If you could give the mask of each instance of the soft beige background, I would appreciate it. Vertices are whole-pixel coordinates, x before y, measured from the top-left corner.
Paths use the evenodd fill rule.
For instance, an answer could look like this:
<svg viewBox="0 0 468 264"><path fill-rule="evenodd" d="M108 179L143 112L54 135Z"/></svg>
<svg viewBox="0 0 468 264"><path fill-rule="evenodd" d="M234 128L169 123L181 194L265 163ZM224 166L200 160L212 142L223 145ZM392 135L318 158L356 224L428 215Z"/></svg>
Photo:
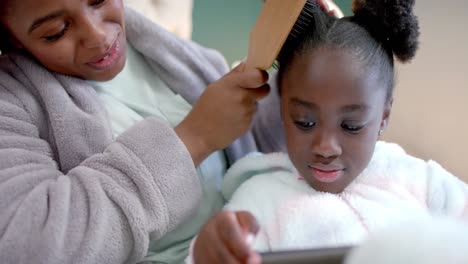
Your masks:
<svg viewBox="0 0 468 264"><path fill-rule="evenodd" d="M164 27L168 30L184 38L191 38L192 30L192 16L193 0L124 0L124 4L142 13L155 22Z"/></svg>
<svg viewBox="0 0 468 264"><path fill-rule="evenodd" d="M454 174L468 182L468 37L468 0L418 0L416 4L416 12L419 17L421 25L421 47L414 61L410 64L399 67L398 81L396 93L396 99L389 128L385 135L385 139L398 142L410 153L426 159L435 159Z"/></svg>

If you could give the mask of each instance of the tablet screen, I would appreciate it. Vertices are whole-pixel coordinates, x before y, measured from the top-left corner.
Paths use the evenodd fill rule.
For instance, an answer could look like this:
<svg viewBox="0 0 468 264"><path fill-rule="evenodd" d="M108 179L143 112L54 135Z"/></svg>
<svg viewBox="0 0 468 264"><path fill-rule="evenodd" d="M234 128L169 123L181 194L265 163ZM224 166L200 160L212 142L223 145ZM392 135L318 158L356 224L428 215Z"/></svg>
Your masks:
<svg viewBox="0 0 468 264"><path fill-rule="evenodd" d="M351 247L338 247L336 248L328 248L318 249L300 250L284 251L268 252L262 253L262 263L265 264L342 264L348 252L350 251Z"/></svg>

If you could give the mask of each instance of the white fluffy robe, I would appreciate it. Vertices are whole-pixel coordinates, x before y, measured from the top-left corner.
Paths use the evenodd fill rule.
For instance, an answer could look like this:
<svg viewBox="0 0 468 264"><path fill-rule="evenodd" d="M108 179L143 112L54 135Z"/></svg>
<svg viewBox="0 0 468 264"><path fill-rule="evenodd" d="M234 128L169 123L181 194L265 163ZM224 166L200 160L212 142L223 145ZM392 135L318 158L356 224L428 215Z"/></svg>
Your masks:
<svg viewBox="0 0 468 264"><path fill-rule="evenodd" d="M451 218L436 217L430 218L423 218L417 217L412 219L408 219L402 222L396 223L375 232L360 246L353 250L345 262L347 264L441 264L445 263L452 264L464 264L468 263L468 227L467 223Z"/></svg>
<svg viewBox="0 0 468 264"><path fill-rule="evenodd" d="M224 194L229 201L226 208L230 210L247 210L254 214L261 226L261 230L257 237L254 247L260 251L325 247L358 244L373 231L410 217L432 214L437 215L447 215L468 221L468 188L466 184L446 171L434 161L424 161L408 155L398 145L382 142L378 142L372 159L367 169L342 193L338 195L314 191L305 181L300 179L296 170L285 153L275 153L266 155L254 154L238 161L228 172L225 179Z"/></svg>

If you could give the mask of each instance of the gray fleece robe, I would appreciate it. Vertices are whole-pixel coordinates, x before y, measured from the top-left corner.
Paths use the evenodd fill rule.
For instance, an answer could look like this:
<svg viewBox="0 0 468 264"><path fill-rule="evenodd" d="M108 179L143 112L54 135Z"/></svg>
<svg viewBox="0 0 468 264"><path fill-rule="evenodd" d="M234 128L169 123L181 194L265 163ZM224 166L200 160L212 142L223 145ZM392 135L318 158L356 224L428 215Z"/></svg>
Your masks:
<svg viewBox="0 0 468 264"><path fill-rule="evenodd" d="M138 123L113 140L109 120L103 106L94 90L83 80L50 72L22 53L0 56L0 263L133 263L144 258L150 238L158 239L184 221L197 209L201 196L201 184L188 151L172 129L155 118L149 118ZM175 92L181 94L189 103L194 103L207 85L221 77L227 70L225 62L218 53L173 36L132 10L125 10L127 38L135 48L143 54L156 74ZM261 103L252 130L225 150L231 163L250 151L266 151L279 150L283 145L280 133L277 97L273 95Z"/></svg>

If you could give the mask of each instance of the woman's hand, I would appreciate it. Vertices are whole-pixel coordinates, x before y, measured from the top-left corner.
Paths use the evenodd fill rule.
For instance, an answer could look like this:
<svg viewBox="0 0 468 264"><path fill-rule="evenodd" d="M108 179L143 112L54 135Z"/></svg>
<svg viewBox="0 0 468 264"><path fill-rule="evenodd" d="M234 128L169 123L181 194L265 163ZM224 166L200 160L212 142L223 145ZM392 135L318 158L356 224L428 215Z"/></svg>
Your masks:
<svg viewBox="0 0 468 264"><path fill-rule="evenodd" d="M330 15L339 18L343 17L343 13L339 8L334 2L333 0L316 0L316 3L320 6L322 10L328 13Z"/></svg>
<svg viewBox="0 0 468 264"><path fill-rule="evenodd" d="M250 245L255 234L258 232L259 228L255 219L249 212L239 212L221 211L210 220L203 228L194 244L194 254L193 258L196 263L204 264L205 263L224 263L222 264L247 263L252 264L256 263L261 264L261 256L253 250Z"/></svg>
<svg viewBox="0 0 468 264"><path fill-rule="evenodd" d="M254 69L245 69L243 62L218 81L208 86L200 98L186 118L174 129L186 146L191 155L196 167L209 155L213 152L224 148L231 144L233 141L245 133L249 128L257 108L256 102L260 99L266 96L269 92L269 88L267 84L268 76L265 71Z"/></svg>

